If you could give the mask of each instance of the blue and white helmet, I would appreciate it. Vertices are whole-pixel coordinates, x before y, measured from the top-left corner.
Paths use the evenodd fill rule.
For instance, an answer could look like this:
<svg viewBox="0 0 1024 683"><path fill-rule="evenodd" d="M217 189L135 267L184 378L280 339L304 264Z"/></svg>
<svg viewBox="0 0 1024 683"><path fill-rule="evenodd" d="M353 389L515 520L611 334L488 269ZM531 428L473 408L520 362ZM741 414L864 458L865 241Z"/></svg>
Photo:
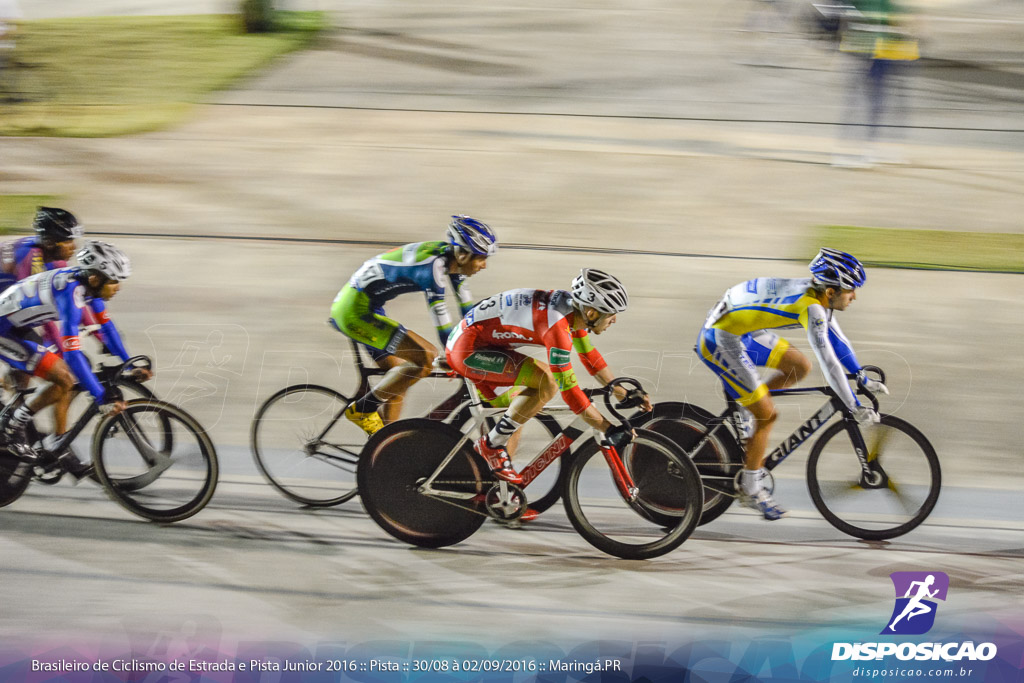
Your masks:
<svg viewBox="0 0 1024 683"><path fill-rule="evenodd" d="M447 230L448 239L451 244L475 255L490 256L497 252L498 244L495 232L487 224L465 215L453 215Z"/></svg>
<svg viewBox="0 0 1024 683"><path fill-rule="evenodd" d="M866 273L861 263L856 258L849 254L835 249L822 248L809 265L813 281L817 284L836 287L849 290L861 287L866 281Z"/></svg>

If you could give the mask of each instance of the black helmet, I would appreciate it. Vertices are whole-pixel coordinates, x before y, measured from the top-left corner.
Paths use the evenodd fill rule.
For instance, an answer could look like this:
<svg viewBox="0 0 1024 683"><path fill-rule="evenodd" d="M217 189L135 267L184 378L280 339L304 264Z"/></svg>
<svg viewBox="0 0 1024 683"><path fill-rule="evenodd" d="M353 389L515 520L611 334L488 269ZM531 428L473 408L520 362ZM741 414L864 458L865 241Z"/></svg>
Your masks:
<svg viewBox="0 0 1024 683"><path fill-rule="evenodd" d="M47 239L56 242L71 240L82 236L83 232L81 227L74 215L67 211L59 208L39 207L35 216L33 226L38 237Z"/></svg>

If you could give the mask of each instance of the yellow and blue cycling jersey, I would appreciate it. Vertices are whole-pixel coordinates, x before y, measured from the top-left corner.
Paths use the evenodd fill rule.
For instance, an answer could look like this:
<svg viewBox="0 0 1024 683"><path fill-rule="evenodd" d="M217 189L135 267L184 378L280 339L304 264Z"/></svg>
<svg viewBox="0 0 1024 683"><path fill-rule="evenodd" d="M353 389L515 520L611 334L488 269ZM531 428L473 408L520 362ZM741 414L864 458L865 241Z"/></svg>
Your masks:
<svg viewBox="0 0 1024 683"><path fill-rule="evenodd" d="M767 395L768 390L757 372L757 367L775 368L789 347L789 342L775 334L772 330L806 327L809 342L829 384L850 408L860 405L845 378L845 372L859 372L860 366L848 340L813 288L811 279L756 278L737 285L727 290L720 302L710 311L698 338L695 350L702 360L722 381L728 395L744 406L751 405Z"/></svg>

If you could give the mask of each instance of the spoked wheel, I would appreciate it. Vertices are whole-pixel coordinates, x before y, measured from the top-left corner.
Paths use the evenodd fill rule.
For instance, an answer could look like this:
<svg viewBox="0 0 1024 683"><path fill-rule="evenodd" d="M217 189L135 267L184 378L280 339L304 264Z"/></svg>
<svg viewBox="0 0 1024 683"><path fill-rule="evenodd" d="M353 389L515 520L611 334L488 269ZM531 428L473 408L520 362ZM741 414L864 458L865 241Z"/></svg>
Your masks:
<svg viewBox="0 0 1024 683"><path fill-rule="evenodd" d="M22 462L14 456L4 451L0 451L0 508L9 505L21 497L30 483L32 475L32 467Z"/></svg>
<svg viewBox="0 0 1024 683"><path fill-rule="evenodd" d="M515 470L521 473L539 453L561 433L561 427L555 418L545 413L540 413L525 423L520 431L519 443L511 458ZM526 491L528 506L539 513L549 510L560 499L564 483L564 474L568 469L563 465L569 453L567 452L547 466L537 478L532 481ZM471 416L467 407L452 421L453 425L461 429ZM487 429L493 428L494 418L487 418Z"/></svg>
<svg viewBox="0 0 1024 683"><path fill-rule="evenodd" d="M684 542L691 535L699 520L703 493L697 469L669 439L646 430L637 430L637 437L624 450L622 460L628 470L632 468L644 473L633 480L638 492L634 500L627 500L619 490L608 462L595 441L589 441L577 451L569 467L563 494L567 514L574 527L593 546L607 553L625 559L648 559L668 553Z"/></svg>
<svg viewBox="0 0 1024 683"><path fill-rule="evenodd" d="M326 507L343 503L356 496L356 467L367 437L364 431L344 417L343 412L352 399L324 386L301 384L282 389L268 399L258 411L251 428L251 447L257 467L270 484L285 496L301 504L316 507Z"/></svg>
<svg viewBox="0 0 1024 683"><path fill-rule="evenodd" d="M473 451L469 441L464 442L440 475L430 484L437 493L424 493L419 490L464 436L456 427L427 419L418 418L399 421L386 426L371 437L360 460L357 479L362 502L369 515L387 533L402 541L422 547L435 548L456 544L472 535L487 519L484 504L485 494L493 484L483 462Z"/></svg>
<svg viewBox="0 0 1024 683"><path fill-rule="evenodd" d="M653 411L637 420L638 425L669 438L692 459L700 475L704 489L703 509L699 524L704 525L718 518L732 505L735 498L734 477L743 466L744 455L741 448L727 427L720 427L696 453L696 448L710 428L715 416L697 406L679 402L664 402L655 405Z"/></svg>
<svg viewBox="0 0 1024 683"><path fill-rule="evenodd" d="M863 470L847 434L845 422L838 422L830 426L815 443L807 462L807 480L811 497L819 511L833 526L847 534L867 540L882 540L897 537L917 527L929 516L937 501L941 485L940 465L934 449L923 434L905 421L890 415L882 415L880 424L862 430L867 447L868 472Z"/></svg>
<svg viewBox="0 0 1024 683"><path fill-rule="evenodd" d="M218 476L218 463L214 446L205 431L192 416L176 406L160 401L138 399L129 401L123 413L103 418L94 432L92 449L97 478L111 497L129 511L152 521L173 522L188 518L200 511L214 495Z"/></svg>

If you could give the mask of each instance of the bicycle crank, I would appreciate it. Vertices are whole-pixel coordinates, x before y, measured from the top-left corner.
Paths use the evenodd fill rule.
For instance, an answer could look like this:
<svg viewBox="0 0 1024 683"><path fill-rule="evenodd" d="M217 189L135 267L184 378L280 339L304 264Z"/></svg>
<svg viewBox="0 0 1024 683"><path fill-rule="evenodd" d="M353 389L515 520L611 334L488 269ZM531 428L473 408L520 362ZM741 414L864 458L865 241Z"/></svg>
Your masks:
<svg viewBox="0 0 1024 683"><path fill-rule="evenodd" d="M503 481L496 483L490 488L485 496L484 504L489 515L494 519L500 522L512 522L519 519L527 509L527 501L526 494L520 486Z"/></svg>

